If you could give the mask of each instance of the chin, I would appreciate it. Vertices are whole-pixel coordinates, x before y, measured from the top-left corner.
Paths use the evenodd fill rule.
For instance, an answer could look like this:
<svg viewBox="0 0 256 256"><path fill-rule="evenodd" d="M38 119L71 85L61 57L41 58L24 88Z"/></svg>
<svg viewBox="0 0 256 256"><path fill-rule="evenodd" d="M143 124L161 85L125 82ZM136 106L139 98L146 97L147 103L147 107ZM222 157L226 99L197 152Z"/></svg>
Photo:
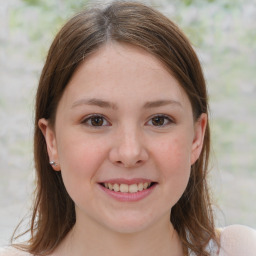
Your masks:
<svg viewBox="0 0 256 256"><path fill-rule="evenodd" d="M154 221L155 222L152 218L147 218L145 215L141 216L131 216L127 215L122 217L111 219L113 220L109 220L105 225L107 228L117 233L126 234L138 233L149 228L154 225ZM111 222L111 226L110 224Z"/></svg>

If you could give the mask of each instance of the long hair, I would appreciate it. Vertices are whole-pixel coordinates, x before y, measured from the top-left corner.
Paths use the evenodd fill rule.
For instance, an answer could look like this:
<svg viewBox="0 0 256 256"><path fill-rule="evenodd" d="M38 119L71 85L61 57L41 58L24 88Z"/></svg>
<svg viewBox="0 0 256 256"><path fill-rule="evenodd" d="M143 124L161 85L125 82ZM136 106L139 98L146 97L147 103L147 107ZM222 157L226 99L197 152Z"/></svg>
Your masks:
<svg viewBox="0 0 256 256"><path fill-rule="evenodd" d="M35 255L46 255L53 251L71 229L76 221L74 203L68 194L62 181L61 172L52 171L48 157L45 139L38 126L39 118L46 118L54 127L57 105L69 81L77 67L90 55L109 41L123 42L140 47L159 59L177 80L188 96L192 106L195 122L202 113L208 114L208 102L205 82L199 61L188 39L173 22L156 10L141 3L123 2L114 2L104 8L92 8L83 10L68 21L56 36L50 48L40 79L36 97L34 144L34 154L37 183L30 227L30 240L25 244L16 246ZM172 209L170 220L180 236L185 252L191 251L199 256L209 256L206 246L211 239L218 244L215 228L210 196L207 183L208 162L210 149L210 136L209 125L207 124L202 152L199 158L191 168L191 173L187 187L181 198Z"/></svg>

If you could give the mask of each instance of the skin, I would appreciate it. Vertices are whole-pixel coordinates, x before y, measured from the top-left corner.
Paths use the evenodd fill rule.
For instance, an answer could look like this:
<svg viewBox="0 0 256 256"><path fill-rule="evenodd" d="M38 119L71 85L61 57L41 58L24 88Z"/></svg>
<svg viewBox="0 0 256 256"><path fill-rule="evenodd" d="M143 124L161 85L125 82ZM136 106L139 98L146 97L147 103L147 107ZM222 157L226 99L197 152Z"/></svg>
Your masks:
<svg viewBox="0 0 256 256"><path fill-rule="evenodd" d="M39 126L45 136L50 160L56 161L58 165L52 167L56 171L61 171L66 189L75 203L77 222L72 230L52 255L126 255L160 255L183 255L181 243L177 234L170 222L170 214L172 206L178 201L185 189L189 178L191 165L198 159L202 146L207 117L204 113L197 121L193 120L192 107L186 94L175 78L164 67L158 59L138 47L111 42L105 45L83 62L73 75L57 107L56 120L53 128L44 118L39 121ZM121 202L111 197L100 189L99 183L112 178L123 178L128 179L139 178L148 179L156 182L156 186L148 196L136 202ZM100 126L95 126L90 118L92 114L100 115ZM155 116L159 117L160 122L156 122Z"/></svg>

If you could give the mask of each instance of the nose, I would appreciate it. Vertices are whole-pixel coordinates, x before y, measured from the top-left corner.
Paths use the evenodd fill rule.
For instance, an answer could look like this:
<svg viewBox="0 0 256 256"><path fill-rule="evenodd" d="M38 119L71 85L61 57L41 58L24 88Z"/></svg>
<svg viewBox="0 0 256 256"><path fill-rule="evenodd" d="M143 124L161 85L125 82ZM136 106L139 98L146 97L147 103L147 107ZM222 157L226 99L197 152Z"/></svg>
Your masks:
<svg viewBox="0 0 256 256"><path fill-rule="evenodd" d="M128 131L122 130L124 131L120 132L118 136L115 136L113 146L110 151L109 156L110 161L115 165L128 168L137 167L144 164L148 159L149 157L147 150L143 142L143 138L134 128L132 131Z"/></svg>

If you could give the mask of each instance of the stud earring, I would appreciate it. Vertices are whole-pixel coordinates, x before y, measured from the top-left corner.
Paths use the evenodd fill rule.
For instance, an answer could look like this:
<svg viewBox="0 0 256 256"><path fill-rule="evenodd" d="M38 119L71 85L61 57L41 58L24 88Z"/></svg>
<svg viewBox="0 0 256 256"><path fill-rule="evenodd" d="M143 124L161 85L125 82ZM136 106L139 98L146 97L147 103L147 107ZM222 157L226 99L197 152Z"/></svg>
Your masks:
<svg viewBox="0 0 256 256"><path fill-rule="evenodd" d="M52 166L57 166L58 165L55 161L51 161L48 163Z"/></svg>

